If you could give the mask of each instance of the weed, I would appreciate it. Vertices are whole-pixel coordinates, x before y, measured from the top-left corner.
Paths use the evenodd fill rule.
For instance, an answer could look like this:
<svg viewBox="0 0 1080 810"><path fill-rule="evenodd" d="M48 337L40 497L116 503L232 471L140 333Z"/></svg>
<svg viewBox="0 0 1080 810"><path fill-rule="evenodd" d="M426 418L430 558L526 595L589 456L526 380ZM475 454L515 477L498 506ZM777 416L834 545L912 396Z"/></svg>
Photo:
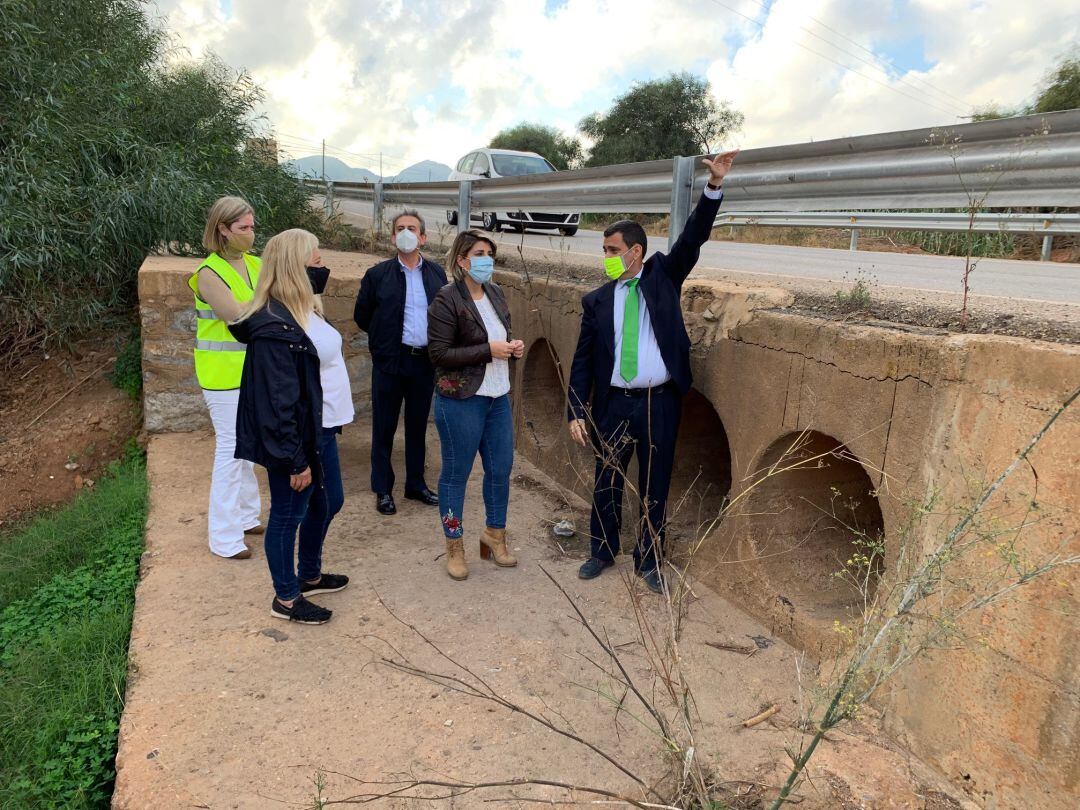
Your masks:
<svg viewBox="0 0 1080 810"><path fill-rule="evenodd" d="M117 357L110 379L113 385L124 391L134 400L139 401L142 392L141 337L139 330L135 327L127 336L118 352Z"/></svg>
<svg viewBox="0 0 1080 810"><path fill-rule="evenodd" d="M870 309L872 302L872 287L877 283L876 278L860 269L856 274L854 282L849 290L837 290L835 294L836 305L842 313L864 312Z"/></svg>
<svg viewBox="0 0 1080 810"><path fill-rule="evenodd" d="M0 583L0 728L0 805L6 808L71 807L95 808L108 806L114 774L113 765L127 664L127 649L147 505L147 486L144 460L133 448L122 460L114 463L95 491L82 493L71 505L42 517L21 530L0 537L5 576Z"/></svg>

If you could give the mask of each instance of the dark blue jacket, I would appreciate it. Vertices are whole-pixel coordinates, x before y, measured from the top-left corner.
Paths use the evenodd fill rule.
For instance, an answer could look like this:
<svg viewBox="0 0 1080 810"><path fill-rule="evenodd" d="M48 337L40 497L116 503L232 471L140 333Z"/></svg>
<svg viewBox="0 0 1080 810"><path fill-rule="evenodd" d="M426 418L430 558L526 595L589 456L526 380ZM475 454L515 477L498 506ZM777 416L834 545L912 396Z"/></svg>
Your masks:
<svg viewBox="0 0 1080 810"><path fill-rule="evenodd" d="M722 200L702 196L668 255L658 252L645 261L638 287L644 298L661 355L676 387L683 395L690 389L692 382L689 354L690 343L683 320L680 298L683 283L697 262L701 247L708 239ZM578 342L571 369L568 394L568 420L585 419L585 407L590 407L595 418L606 412L609 387L615 363L614 300L616 281L611 281L582 297L583 312Z"/></svg>
<svg viewBox="0 0 1080 810"><path fill-rule="evenodd" d="M354 311L354 319L359 328L367 333L369 349L374 363L379 369L388 373L397 373L403 334L406 293L406 280L397 255L372 267L363 276ZM447 284L447 277L442 267L424 257L421 268L428 306L432 303L438 290Z"/></svg>
<svg viewBox="0 0 1080 810"><path fill-rule="evenodd" d="M288 310L272 298L266 306L243 321L228 327L237 340L247 345L240 386L237 415L235 456L287 474L299 474L310 466L315 480L321 480L321 463L318 457L322 427L322 394L319 357L313 343Z"/></svg>

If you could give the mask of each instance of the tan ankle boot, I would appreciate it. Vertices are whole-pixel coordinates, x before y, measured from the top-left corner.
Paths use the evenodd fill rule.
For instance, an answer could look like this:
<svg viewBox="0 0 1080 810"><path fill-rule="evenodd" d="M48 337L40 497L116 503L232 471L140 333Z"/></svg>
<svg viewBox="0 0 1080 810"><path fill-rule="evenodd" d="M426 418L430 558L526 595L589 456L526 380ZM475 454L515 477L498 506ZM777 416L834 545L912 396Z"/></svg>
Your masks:
<svg viewBox="0 0 1080 810"><path fill-rule="evenodd" d="M512 567L517 565L517 559L511 555L506 546L506 530L486 527L480 538L481 559L488 559L493 558L497 565L505 567Z"/></svg>
<svg viewBox="0 0 1080 810"><path fill-rule="evenodd" d="M447 572L450 577L455 580L465 580L469 574L468 568L466 563L463 540L459 538L457 539L446 539Z"/></svg>

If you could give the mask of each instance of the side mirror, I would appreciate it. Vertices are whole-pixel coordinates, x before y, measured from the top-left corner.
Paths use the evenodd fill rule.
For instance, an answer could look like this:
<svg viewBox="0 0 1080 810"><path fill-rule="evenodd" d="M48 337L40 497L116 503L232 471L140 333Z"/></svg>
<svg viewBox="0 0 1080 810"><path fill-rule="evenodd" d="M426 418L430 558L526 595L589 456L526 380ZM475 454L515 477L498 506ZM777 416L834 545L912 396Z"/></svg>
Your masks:
<svg viewBox="0 0 1080 810"><path fill-rule="evenodd" d="M490 171L486 170L481 172L480 171L479 175L486 178L490 178L491 176Z"/></svg>

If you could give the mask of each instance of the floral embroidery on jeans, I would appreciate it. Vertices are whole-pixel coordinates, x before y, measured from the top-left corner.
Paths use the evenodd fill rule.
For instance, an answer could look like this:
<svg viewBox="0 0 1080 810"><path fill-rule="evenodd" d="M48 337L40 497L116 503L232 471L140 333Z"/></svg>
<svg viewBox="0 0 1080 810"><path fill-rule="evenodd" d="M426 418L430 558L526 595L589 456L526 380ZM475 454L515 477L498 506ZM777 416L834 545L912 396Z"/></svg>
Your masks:
<svg viewBox="0 0 1080 810"><path fill-rule="evenodd" d="M455 516L452 510L448 510L448 512L442 517L442 521L446 535L453 538L462 537L462 532L461 519Z"/></svg>

